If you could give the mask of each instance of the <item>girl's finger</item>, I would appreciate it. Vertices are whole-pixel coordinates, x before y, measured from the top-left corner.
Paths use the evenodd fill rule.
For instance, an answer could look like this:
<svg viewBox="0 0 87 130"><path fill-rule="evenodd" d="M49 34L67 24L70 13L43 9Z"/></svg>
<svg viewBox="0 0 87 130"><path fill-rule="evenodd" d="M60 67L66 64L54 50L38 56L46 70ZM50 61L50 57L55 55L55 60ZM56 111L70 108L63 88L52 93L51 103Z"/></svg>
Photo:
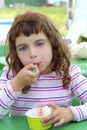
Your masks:
<svg viewBox="0 0 87 130"><path fill-rule="evenodd" d="M33 69L35 65L31 64L27 65L23 68L29 69L29 70Z"/></svg>
<svg viewBox="0 0 87 130"><path fill-rule="evenodd" d="M56 127L63 125L65 123L63 118L62 120L61 118L61 120L53 125Z"/></svg>
<svg viewBox="0 0 87 130"><path fill-rule="evenodd" d="M51 107L53 110L58 109L58 106L55 104L51 102L46 104Z"/></svg>

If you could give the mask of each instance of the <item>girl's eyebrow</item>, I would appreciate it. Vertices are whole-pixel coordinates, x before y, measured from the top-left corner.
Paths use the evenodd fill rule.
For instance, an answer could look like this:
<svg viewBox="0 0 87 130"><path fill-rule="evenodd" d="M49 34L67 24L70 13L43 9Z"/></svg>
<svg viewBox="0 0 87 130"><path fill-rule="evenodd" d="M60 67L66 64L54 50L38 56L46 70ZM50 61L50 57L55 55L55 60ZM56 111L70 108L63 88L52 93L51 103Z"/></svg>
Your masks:
<svg viewBox="0 0 87 130"><path fill-rule="evenodd" d="M43 38L45 39L38 39L34 41L36 42L45 41L47 39Z"/></svg>
<svg viewBox="0 0 87 130"><path fill-rule="evenodd" d="M20 44L15 47L17 48L23 46L27 46L27 44Z"/></svg>

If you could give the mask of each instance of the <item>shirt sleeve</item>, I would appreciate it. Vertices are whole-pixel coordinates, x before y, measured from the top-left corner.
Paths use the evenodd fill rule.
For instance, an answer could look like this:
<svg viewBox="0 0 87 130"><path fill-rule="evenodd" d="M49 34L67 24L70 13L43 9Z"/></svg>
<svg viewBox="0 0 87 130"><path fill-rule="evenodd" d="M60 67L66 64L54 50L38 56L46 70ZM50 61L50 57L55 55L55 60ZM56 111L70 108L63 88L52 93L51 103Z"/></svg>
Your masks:
<svg viewBox="0 0 87 130"><path fill-rule="evenodd" d="M10 73L9 77L9 81L6 77L7 69L5 68L7 68L6 66L3 70L3 73L0 78L0 117L1 117L6 114L11 106L15 101L17 99L18 95L20 95L21 92L17 92L13 90L11 84L10 85L10 81L12 78L12 74Z"/></svg>
<svg viewBox="0 0 87 130"><path fill-rule="evenodd" d="M83 105L77 106L71 106L69 107L71 110L74 116L74 121L79 121L87 119L87 80L81 73L81 69L76 65L72 67L71 70L72 84L71 82L72 86L71 84L72 88L71 89L73 94L77 96L83 103Z"/></svg>

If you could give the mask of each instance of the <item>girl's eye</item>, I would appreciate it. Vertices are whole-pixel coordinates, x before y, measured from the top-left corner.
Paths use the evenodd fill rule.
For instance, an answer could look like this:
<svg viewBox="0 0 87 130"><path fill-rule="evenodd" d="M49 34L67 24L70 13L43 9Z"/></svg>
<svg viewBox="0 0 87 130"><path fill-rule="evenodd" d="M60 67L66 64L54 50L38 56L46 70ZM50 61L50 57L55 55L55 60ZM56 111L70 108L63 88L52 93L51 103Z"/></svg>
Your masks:
<svg viewBox="0 0 87 130"><path fill-rule="evenodd" d="M27 47L21 47L20 46L19 51L23 51L27 49Z"/></svg>
<svg viewBox="0 0 87 130"><path fill-rule="evenodd" d="M35 45L40 46L44 45L44 43L40 43L42 42L38 43Z"/></svg>

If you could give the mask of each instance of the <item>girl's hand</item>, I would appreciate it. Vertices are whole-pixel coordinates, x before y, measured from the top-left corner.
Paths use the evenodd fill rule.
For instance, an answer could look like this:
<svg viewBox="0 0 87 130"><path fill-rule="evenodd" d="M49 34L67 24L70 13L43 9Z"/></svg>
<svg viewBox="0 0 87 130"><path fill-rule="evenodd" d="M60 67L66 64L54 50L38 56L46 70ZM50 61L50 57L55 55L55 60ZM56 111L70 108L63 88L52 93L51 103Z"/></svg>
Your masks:
<svg viewBox="0 0 87 130"><path fill-rule="evenodd" d="M70 109L68 108L60 107L56 105L53 103L48 103L47 105L51 107L52 109L52 114L51 114L48 116L42 119L42 123L44 127L45 126L49 124L56 123L54 125L55 127L63 125L63 124L73 120L74 118L74 117Z"/></svg>
<svg viewBox="0 0 87 130"><path fill-rule="evenodd" d="M24 67L24 68L20 70L18 74L15 76L13 80L11 80L11 83L10 81L12 88L13 86L13 90L16 91L21 91L26 85L30 85L36 82L39 74L40 73L38 67L35 65L31 64Z"/></svg>

